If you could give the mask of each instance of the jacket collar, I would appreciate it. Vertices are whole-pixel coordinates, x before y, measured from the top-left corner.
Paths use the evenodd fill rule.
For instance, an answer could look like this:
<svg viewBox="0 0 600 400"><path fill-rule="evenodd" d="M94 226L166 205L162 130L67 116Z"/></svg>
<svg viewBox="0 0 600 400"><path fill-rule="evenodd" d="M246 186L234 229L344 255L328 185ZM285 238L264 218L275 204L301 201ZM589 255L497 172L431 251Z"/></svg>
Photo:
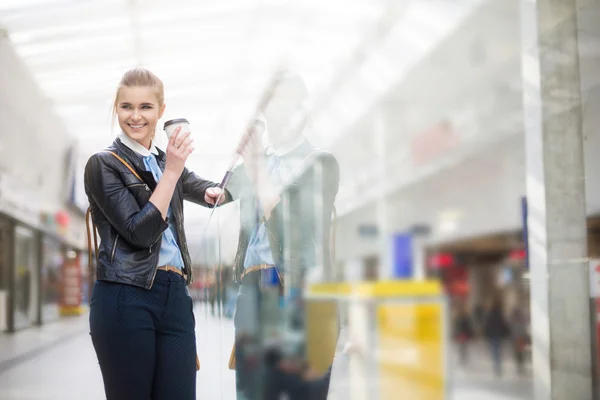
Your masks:
<svg viewBox="0 0 600 400"><path fill-rule="evenodd" d="M305 135L299 134L295 139L284 145L279 148L275 148L271 145L267 150L267 154L274 154L275 156L282 157L294 152L296 150L306 141Z"/></svg>
<svg viewBox="0 0 600 400"><path fill-rule="evenodd" d="M112 144L112 148L129 163L130 163L142 178L152 191L155 189L157 184L152 173L146 170L142 155L131 149L123 143L119 137L117 137ZM164 168L164 161L157 149L159 155L156 156L160 167Z"/></svg>
<svg viewBox="0 0 600 400"><path fill-rule="evenodd" d="M271 153L278 155L284 159L288 158L305 158L314 151L314 147L310 143L305 137L302 137L302 141L298 142L293 148L283 153L284 154L278 153Z"/></svg>

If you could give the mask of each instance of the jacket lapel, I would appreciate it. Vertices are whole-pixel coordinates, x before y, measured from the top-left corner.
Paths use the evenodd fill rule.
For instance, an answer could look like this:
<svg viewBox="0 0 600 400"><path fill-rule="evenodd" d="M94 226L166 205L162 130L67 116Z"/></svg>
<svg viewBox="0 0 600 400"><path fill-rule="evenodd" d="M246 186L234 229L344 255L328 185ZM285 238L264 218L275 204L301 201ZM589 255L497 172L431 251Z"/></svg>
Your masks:
<svg viewBox="0 0 600 400"><path fill-rule="evenodd" d="M182 182L179 178L174 192L170 203L171 209L177 221L179 218L179 214L176 215L178 208L174 206L177 204L181 204L182 188ZM165 153L161 149L157 148L159 154L156 156L159 167L164 173L166 162Z"/></svg>
<svg viewBox="0 0 600 400"><path fill-rule="evenodd" d="M143 161L142 157L138 154L126 146L117 138L113 143L113 145L117 151L126 161L130 163L143 180L149 187L151 191L154 191L157 185L153 175L150 171L146 171Z"/></svg>

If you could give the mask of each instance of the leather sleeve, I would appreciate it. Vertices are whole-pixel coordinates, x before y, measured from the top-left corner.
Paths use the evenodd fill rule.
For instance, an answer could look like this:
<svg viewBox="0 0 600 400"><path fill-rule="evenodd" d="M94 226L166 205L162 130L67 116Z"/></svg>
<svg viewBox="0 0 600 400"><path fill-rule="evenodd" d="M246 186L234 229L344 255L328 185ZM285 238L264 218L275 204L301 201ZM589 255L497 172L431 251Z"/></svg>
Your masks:
<svg viewBox="0 0 600 400"><path fill-rule="evenodd" d="M227 186L227 191L231 194L232 200L236 200L241 199L248 196L255 197L254 192L254 188L252 183L248 177L245 167L244 163L243 163L236 166L232 171L232 175ZM266 163L267 161L267 157L268 156L264 155Z"/></svg>
<svg viewBox="0 0 600 400"><path fill-rule="evenodd" d="M193 172L190 171L185 167L182 175L183 191L184 199L206 207L211 207L213 206L205 202L205 193L208 188L216 187L220 184L214 182L202 179ZM226 204L231 201L232 197L228 190L225 190L226 201L220 205Z"/></svg>
<svg viewBox="0 0 600 400"><path fill-rule="evenodd" d="M149 202L141 208L134 197L124 183L117 168L113 162L106 159L99 153L90 158L86 166L84 180L86 193L90 199L98 208L121 237L133 246L141 248L148 248L159 239L164 230L168 228L168 224L162 217L161 213L153 203Z"/></svg>

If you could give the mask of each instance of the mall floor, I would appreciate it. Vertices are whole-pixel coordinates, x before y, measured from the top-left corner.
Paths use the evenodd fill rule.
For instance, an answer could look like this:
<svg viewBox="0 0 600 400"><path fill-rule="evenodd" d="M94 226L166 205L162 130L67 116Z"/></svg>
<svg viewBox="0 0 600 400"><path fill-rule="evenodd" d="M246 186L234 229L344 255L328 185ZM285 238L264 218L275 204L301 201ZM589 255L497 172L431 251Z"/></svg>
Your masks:
<svg viewBox="0 0 600 400"><path fill-rule="evenodd" d="M0 399L5 400L97 400L104 399L101 377L88 333L87 314L80 317L66 318L39 328L33 328L11 335L0 335ZM198 346L202 364L197 383L197 399L235 400L234 374L226 368L233 337L233 327L230 320L221 321L210 316L202 306L198 304L196 311ZM452 400L490 400L529 399L533 397L530 371L520 375L515 373L513 366L507 359L505 376L501 379L494 378L491 364L483 346L475 344L471 353L471 361L467 368L453 368Z"/></svg>

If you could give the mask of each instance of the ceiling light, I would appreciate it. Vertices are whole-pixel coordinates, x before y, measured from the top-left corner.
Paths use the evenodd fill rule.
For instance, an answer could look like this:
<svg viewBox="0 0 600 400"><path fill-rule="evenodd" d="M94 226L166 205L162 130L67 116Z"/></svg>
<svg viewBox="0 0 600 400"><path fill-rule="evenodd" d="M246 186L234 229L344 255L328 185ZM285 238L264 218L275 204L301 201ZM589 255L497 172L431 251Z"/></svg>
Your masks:
<svg viewBox="0 0 600 400"><path fill-rule="evenodd" d="M62 35L66 36L73 34L80 38L90 32L96 32L105 35L108 30L115 29L123 29L128 27L130 23L130 18L120 17L94 21L88 21L56 26L52 26L45 28L35 28L28 30L18 31L10 34L11 41L15 44L22 45L38 42L49 42L54 37Z"/></svg>
<svg viewBox="0 0 600 400"><path fill-rule="evenodd" d="M0 11L7 12L5 11L22 10L28 8L38 7L40 6L49 5L53 3L60 3L65 1L57 0L2 0L0 3Z"/></svg>

